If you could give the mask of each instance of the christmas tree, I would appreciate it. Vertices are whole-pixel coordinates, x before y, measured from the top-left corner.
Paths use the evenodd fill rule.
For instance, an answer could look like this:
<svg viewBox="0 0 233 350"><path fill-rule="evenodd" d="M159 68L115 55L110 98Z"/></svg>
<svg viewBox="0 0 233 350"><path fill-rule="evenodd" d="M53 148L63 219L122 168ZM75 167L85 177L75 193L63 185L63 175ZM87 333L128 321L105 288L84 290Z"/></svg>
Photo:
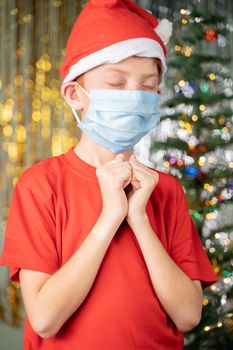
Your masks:
<svg viewBox="0 0 233 350"><path fill-rule="evenodd" d="M219 277L219 281L203 291L203 308L202 319L199 325L185 335L185 349L194 350L232 349L233 339L233 304L232 249L233 229L232 200L233 178L233 135L232 131L233 111L233 82L226 67L230 59L226 55L227 35L230 28L225 18L209 13L204 12L196 2L188 9L181 9L178 17L174 22L172 39L169 43L167 82L164 88L161 106L161 122L152 135L150 158L156 168L169 173L178 178L184 189L189 206L190 213L201 237L203 245L216 273Z"/></svg>

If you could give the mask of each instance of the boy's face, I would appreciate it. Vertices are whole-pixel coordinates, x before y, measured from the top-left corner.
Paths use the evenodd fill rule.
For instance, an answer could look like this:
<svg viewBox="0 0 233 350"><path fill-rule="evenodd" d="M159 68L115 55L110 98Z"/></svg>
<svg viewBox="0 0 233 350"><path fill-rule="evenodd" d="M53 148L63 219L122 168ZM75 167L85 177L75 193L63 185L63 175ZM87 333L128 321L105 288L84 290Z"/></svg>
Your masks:
<svg viewBox="0 0 233 350"><path fill-rule="evenodd" d="M62 84L61 89L61 93L64 97L69 105L76 110L80 111L82 118L85 114L90 102L90 99L75 81L77 81L89 94L91 89L115 89L138 90L142 90L154 92L159 92L160 90L158 86L160 77L159 74L158 64L154 58L148 58L133 56L118 63L112 64L103 64L88 71L84 74L73 81Z"/></svg>

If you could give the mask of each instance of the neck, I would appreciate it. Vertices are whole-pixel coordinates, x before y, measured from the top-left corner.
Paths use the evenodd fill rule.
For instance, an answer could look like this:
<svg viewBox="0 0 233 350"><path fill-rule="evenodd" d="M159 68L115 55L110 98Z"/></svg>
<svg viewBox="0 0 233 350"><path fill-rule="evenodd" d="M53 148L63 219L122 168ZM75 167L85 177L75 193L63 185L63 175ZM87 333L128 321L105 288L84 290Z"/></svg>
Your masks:
<svg viewBox="0 0 233 350"><path fill-rule="evenodd" d="M112 160L116 157L116 154L114 153L110 150L96 143L84 133L82 133L81 136L79 143L75 146L74 150L77 155L83 160L95 167L98 167ZM120 153L124 154L126 160L130 159L129 158L133 153L133 149L129 149Z"/></svg>

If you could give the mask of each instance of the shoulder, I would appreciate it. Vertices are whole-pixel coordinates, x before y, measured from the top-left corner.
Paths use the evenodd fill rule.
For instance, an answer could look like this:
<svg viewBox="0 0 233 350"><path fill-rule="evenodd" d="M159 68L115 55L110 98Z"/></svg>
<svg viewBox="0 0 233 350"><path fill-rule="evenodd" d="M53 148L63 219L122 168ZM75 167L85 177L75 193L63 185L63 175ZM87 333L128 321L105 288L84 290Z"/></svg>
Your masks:
<svg viewBox="0 0 233 350"><path fill-rule="evenodd" d="M168 173L166 173L162 171L152 167L147 166L149 169L157 173L158 175L158 182L156 186L158 190L162 191L166 190L166 192L175 192L179 194L179 193L183 191L183 188L179 180L174 176Z"/></svg>
<svg viewBox="0 0 233 350"><path fill-rule="evenodd" d="M177 207L177 210L182 204L182 207L187 208L187 203L184 189L181 183L178 178L168 173L166 173L157 169L152 167L147 167L158 174L158 182L154 190L154 195L158 195L160 198L161 202L165 204L169 204L169 206L172 202L174 206L175 203Z"/></svg>
<svg viewBox="0 0 233 350"><path fill-rule="evenodd" d="M35 163L24 170L19 177L16 183L16 187L25 187L36 193L40 196L45 196L52 192L56 191L58 177L62 170L62 163L61 159L63 154L59 156L54 156L48 157L42 160Z"/></svg>

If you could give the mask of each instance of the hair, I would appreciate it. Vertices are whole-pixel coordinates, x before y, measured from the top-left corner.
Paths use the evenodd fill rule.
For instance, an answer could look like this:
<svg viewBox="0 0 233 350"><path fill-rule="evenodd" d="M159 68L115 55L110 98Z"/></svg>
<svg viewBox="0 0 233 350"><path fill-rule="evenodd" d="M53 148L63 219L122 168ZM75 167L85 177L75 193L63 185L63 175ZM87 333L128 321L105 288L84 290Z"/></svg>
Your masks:
<svg viewBox="0 0 233 350"><path fill-rule="evenodd" d="M73 80L79 83L83 88L84 84L84 77L85 73L82 74Z"/></svg>
<svg viewBox="0 0 233 350"><path fill-rule="evenodd" d="M158 63L157 64L158 72L158 80L159 84L161 83L162 75L162 67L161 60L158 58L154 58L154 62Z"/></svg>
<svg viewBox="0 0 233 350"><path fill-rule="evenodd" d="M153 61L157 63L157 64L159 79L159 83L161 82L162 68L161 60L158 58L152 58L155 60ZM84 86L84 78L85 72L73 80L74 81L78 82L83 88Z"/></svg>

